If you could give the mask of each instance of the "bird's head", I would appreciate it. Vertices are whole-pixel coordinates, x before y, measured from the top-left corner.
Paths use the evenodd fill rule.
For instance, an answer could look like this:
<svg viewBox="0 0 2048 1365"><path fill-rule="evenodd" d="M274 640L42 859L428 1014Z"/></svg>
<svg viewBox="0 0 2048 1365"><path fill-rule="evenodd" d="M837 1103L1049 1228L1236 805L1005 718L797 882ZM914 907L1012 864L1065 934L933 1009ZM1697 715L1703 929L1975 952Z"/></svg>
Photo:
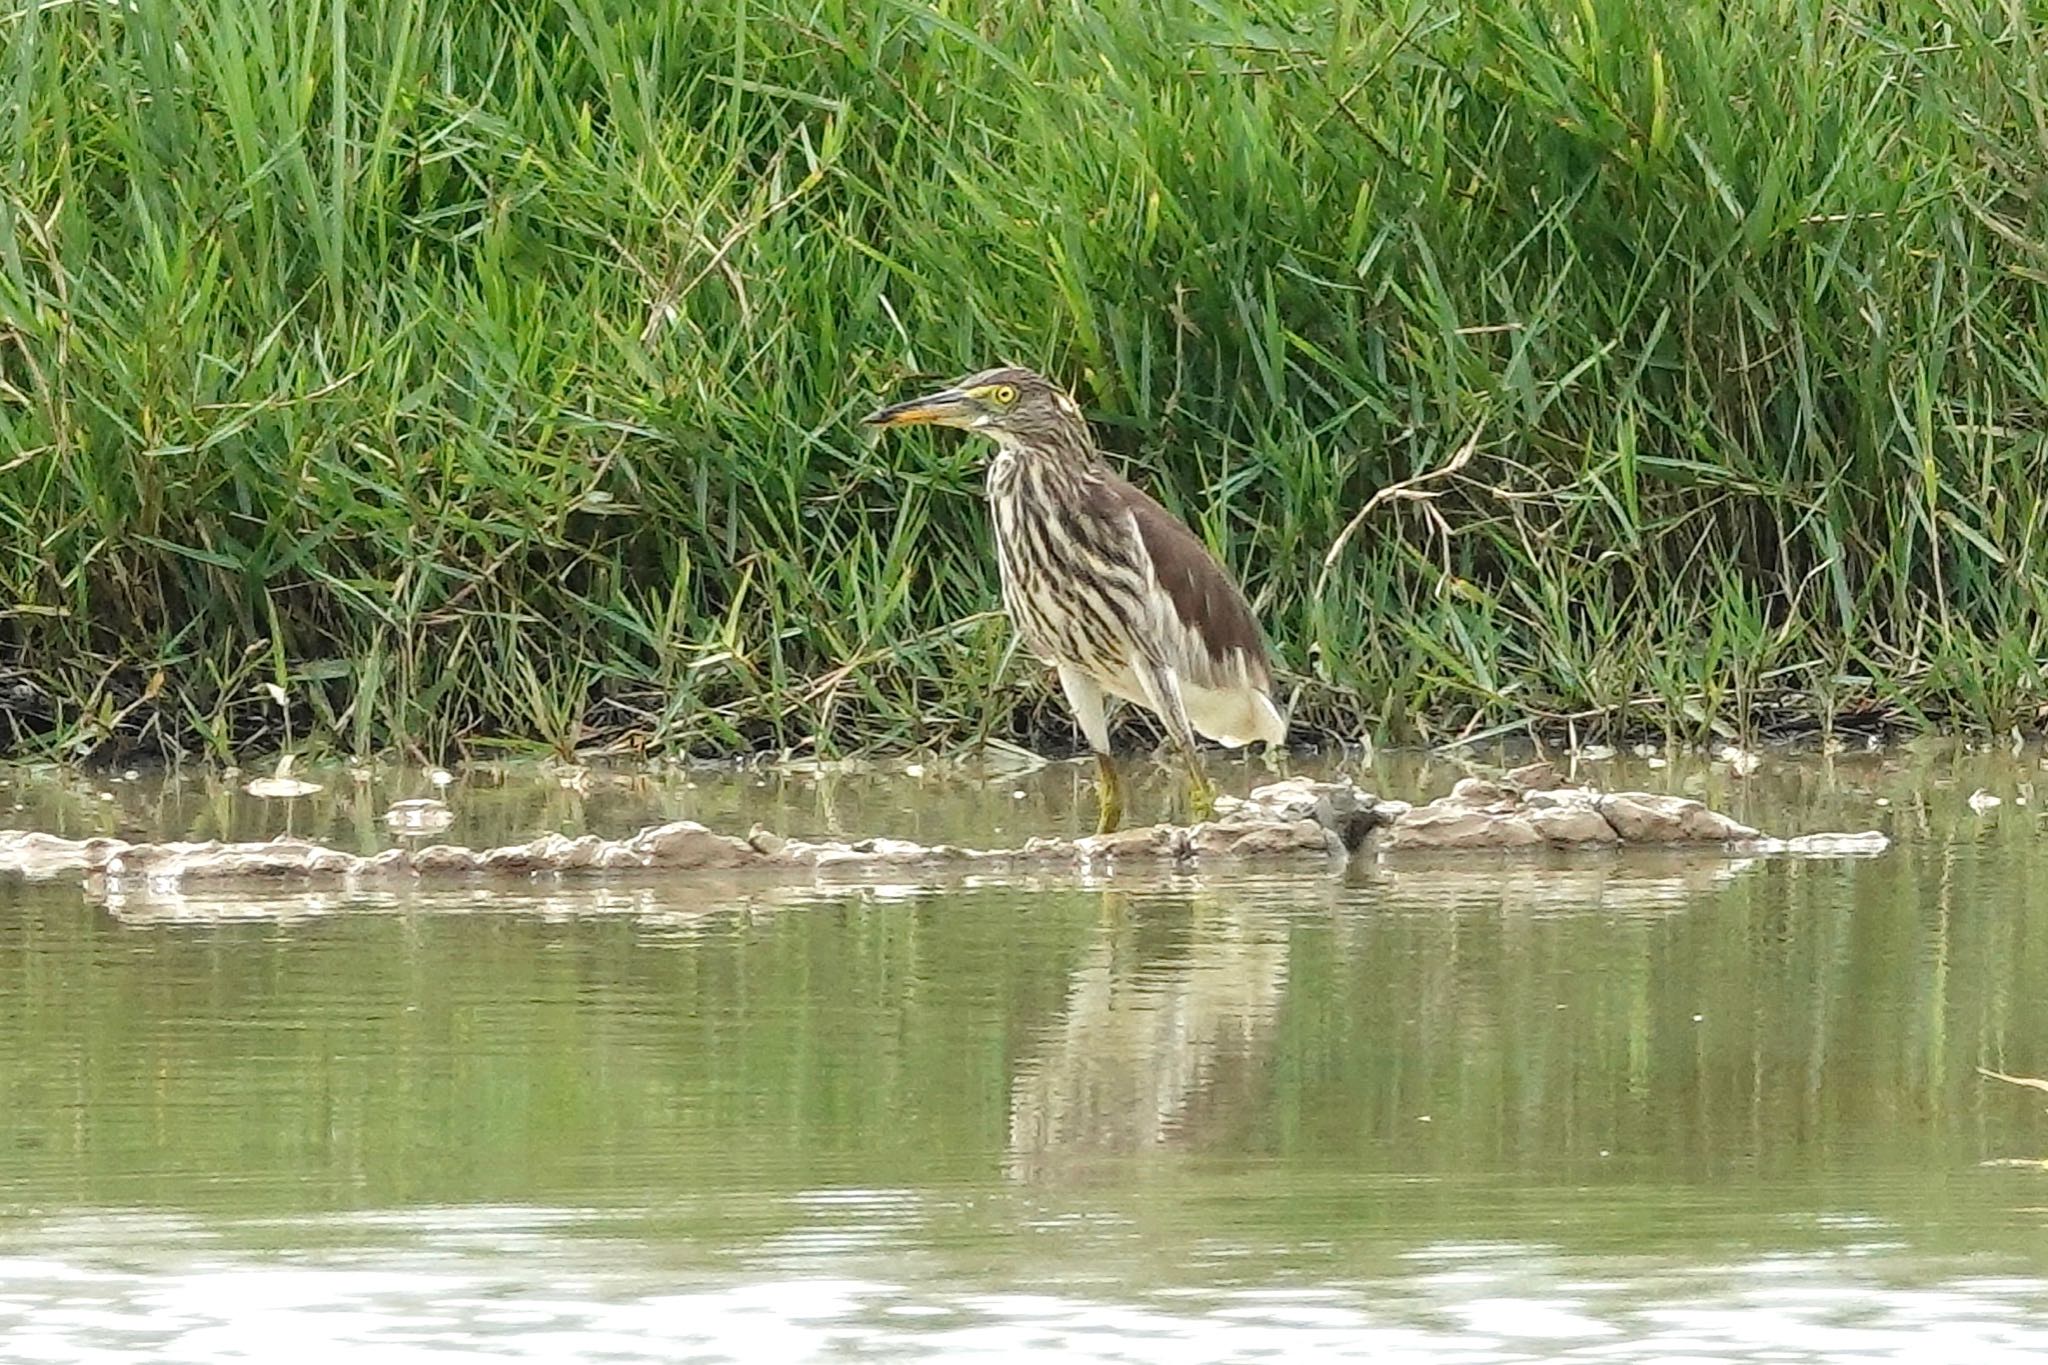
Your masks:
<svg viewBox="0 0 2048 1365"><path fill-rule="evenodd" d="M1071 432L1082 423L1079 407L1061 389L1039 374L1024 368L1002 367L977 372L924 397L880 408L863 419L867 424L884 427L930 424L951 426L984 435L1002 444L1037 442Z"/></svg>

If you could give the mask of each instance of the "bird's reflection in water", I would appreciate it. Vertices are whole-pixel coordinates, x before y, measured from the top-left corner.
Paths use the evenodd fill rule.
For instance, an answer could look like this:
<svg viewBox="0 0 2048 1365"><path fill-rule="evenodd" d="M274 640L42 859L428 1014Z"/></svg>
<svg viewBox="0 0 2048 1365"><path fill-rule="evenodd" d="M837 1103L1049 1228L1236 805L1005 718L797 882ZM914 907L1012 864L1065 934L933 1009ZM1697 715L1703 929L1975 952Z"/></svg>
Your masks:
<svg viewBox="0 0 2048 1365"><path fill-rule="evenodd" d="M1100 920L1069 981L1064 1011L1017 1068L1011 1084L1008 1173L1021 1182L1070 1183L1127 1176L1131 1157L1233 1148L1243 1136L1228 1129L1265 1109L1261 1099L1289 980L1290 926L1310 917L1334 916L1328 946L1341 953L1361 951L1378 929L1418 918L1450 935L1404 967L1419 1010L1431 1009L1433 982L1455 995L1440 1003L1449 1010L1485 1003L1459 994L1459 926L1475 915L1508 923L1591 918L1614 922L1681 915L1758 867L1757 861L1691 851L1651 855L1568 857L1474 857L1358 867L1343 878L1149 893L1105 890Z"/></svg>
<svg viewBox="0 0 2048 1365"><path fill-rule="evenodd" d="M1105 891L1100 925L1071 976L1064 1015L1015 1074L1011 1089L1010 1175L1025 1182L1085 1178L1093 1160L1199 1145L1204 1116L1245 1112L1224 1093L1257 1084L1284 992L1289 952L1286 917L1215 893L1140 896Z"/></svg>

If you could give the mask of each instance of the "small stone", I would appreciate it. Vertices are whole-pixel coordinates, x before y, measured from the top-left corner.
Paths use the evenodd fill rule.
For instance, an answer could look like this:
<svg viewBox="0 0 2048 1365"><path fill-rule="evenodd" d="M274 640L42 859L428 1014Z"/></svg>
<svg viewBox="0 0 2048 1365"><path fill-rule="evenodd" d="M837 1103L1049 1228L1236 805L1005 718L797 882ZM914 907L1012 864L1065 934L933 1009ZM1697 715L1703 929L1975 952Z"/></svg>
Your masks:
<svg viewBox="0 0 2048 1365"><path fill-rule="evenodd" d="M1305 778L1293 778L1255 788L1243 799L1221 795L1217 801L1217 813L1238 819L1285 822L1312 817L1341 826L1360 812L1370 812L1383 807L1375 797L1356 788L1347 778L1325 783Z"/></svg>
<svg viewBox="0 0 2048 1365"><path fill-rule="evenodd" d="M1309 817L1314 808L1320 785L1304 778L1294 778L1253 788L1244 800L1220 795L1216 803L1218 813L1233 818L1249 820L1289 820Z"/></svg>
<svg viewBox="0 0 2048 1365"><path fill-rule="evenodd" d="M315 847L304 850L299 867L308 875L351 876L360 868L364 861L360 856L334 849ZM293 870L288 864L279 869L282 873Z"/></svg>
<svg viewBox="0 0 2048 1365"><path fill-rule="evenodd" d="M1086 836L1073 841L1073 847L1086 858L1125 857L1179 858L1186 850L1182 830L1174 826L1160 824L1154 826L1125 829L1103 834Z"/></svg>
<svg viewBox="0 0 2048 1365"><path fill-rule="evenodd" d="M744 866L760 856L742 840L714 833L694 821L681 821L644 830L628 841L628 845L645 859L647 865L669 869L730 868Z"/></svg>
<svg viewBox="0 0 2048 1365"><path fill-rule="evenodd" d="M1581 809L1596 810L1601 797L1598 791L1590 787L1555 787L1547 790L1530 792L1524 799L1524 805L1530 809Z"/></svg>
<svg viewBox="0 0 2048 1365"><path fill-rule="evenodd" d="M1446 800L1470 808L1485 808L1512 802L1515 795L1502 785L1477 777L1465 777L1456 782Z"/></svg>
<svg viewBox="0 0 2048 1365"><path fill-rule="evenodd" d="M1346 850L1336 833L1314 819L1305 819L1282 824L1265 823L1205 822L1188 830L1187 848L1198 857L1218 856L1245 857L1295 855L1310 852L1320 855L1342 855Z"/></svg>
<svg viewBox="0 0 2048 1365"><path fill-rule="evenodd" d="M1526 812L1527 821L1551 843L1568 846L1586 846L1609 845L1619 843L1619 836L1597 810L1585 805L1557 805L1531 808Z"/></svg>
<svg viewBox="0 0 2048 1365"><path fill-rule="evenodd" d="M586 869L596 865L603 853L608 841L592 834L586 834L553 845L550 850L552 863L555 868L566 871Z"/></svg>
<svg viewBox="0 0 2048 1365"><path fill-rule="evenodd" d="M1247 797L1219 796L1215 808L1224 823L1240 827L1250 825L1288 825L1308 819L1330 833L1336 846L1345 852L1357 851L1372 831L1392 818L1387 806L1371 794L1361 791L1346 778L1327 783L1304 778L1292 778L1254 788Z"/></svg>
<svg viewBox="0 0 2048 1365"><path fill-rule="evenodd" d="M1386 846L1389 850L1426 849L1460 850L1467 849L1531 847L1547 840L1523 814L1472 809L1440 802L1409 811L1396 820L1388 831Z"/></svg>
<svg viewBox="0 0 2048 1365"><path fill-rule="evenodd" d="M1612 793L1598 801L1599 812L1625 843L1667 843L1716 842L1756 838L1757 831L1690 798L1641 792Z"/></svg>
<svg viewBox="0 0 2048 1365"><path fill-rule="evenodd" d="M361 860L358 875L371 874L386 875L411 872L412 868L411 853L403 848L391 848Z"/></svg>
<svg viewBox="0 0 2048 1365"><path fill-rule="evenodd" d="M1502 780L1506 786L1521 792L1547 791L1557 786L1560 780L1554 763L1545 760L1518 767L1507 772Z"/></svg>
<svg viewBox="0 0 2048 1365"><path fill-rule="evenodd" d="M477 856L479 866L494 871L515 871L524 872L550 869L554 865L556 853L552 841L564 838L559 835L547 835L524 844L505 846L484 850Z"/></svg>
<svg viewBox="0 0 2048 1365"><path fill-rule="evenodd" d="M476 851L464 847L444 844L425 847L413 853L412 864L417 871L423 874L475 871L480 864Z"/></svg>

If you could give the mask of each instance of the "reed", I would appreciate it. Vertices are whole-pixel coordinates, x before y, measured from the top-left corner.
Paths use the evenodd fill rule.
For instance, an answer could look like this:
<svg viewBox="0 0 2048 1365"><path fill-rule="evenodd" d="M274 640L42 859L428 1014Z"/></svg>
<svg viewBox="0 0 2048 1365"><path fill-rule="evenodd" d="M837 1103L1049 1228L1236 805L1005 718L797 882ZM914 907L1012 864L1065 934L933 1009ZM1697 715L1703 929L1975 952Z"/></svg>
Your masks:
<svg viewBox="0 0 2048 1365"><path fill-rule="evenodd" d="M923 3L804 0L18 0L0 21L0 690L16 749L239 751L280 742L437 753L477 745L894 748L1067 735L1040 670L1005 650L974 449L947 435L872 443L851 419L908 384L1009 357L1070 381L1117 457L1234 565L1273 635L1304 732L1437 739L1526 723L1705 737L1793 719L2009 729L2048 703L2047 29L2020 3L1517 3Z"/></svg>

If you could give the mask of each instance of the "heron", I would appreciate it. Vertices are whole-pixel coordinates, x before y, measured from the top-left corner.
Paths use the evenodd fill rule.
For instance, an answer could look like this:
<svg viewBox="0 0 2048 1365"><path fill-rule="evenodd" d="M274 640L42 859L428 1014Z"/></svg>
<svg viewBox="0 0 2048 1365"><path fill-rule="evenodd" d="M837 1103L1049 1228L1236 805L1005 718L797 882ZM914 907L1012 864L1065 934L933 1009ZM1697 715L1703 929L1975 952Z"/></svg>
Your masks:
<svg viewBox="0 0 2048 1365"><path fill-rule="evenodd" d="M1062 388L1030 369L1004 366L974 373L923 397L881 408L863 419L872 426L947 425L989 439L996 447L987 480L1004 609L1026 648L1056 670L1064 696L1095 757L1098 771L1098 834L1115 831L1123 814L1122 782L1108 742L1108 707L1114 698L1143 706L1156 714L1187 767L1190 808L1198 820L1213 814L1215 789L1204 776L1196 748L1196 731L1228 747L1284 741L1287 726L1274 697L1272 669L1263 635L1238 585L1196 536L1152 497L1117 474L1102 458L1079 406Z"/></svg>

